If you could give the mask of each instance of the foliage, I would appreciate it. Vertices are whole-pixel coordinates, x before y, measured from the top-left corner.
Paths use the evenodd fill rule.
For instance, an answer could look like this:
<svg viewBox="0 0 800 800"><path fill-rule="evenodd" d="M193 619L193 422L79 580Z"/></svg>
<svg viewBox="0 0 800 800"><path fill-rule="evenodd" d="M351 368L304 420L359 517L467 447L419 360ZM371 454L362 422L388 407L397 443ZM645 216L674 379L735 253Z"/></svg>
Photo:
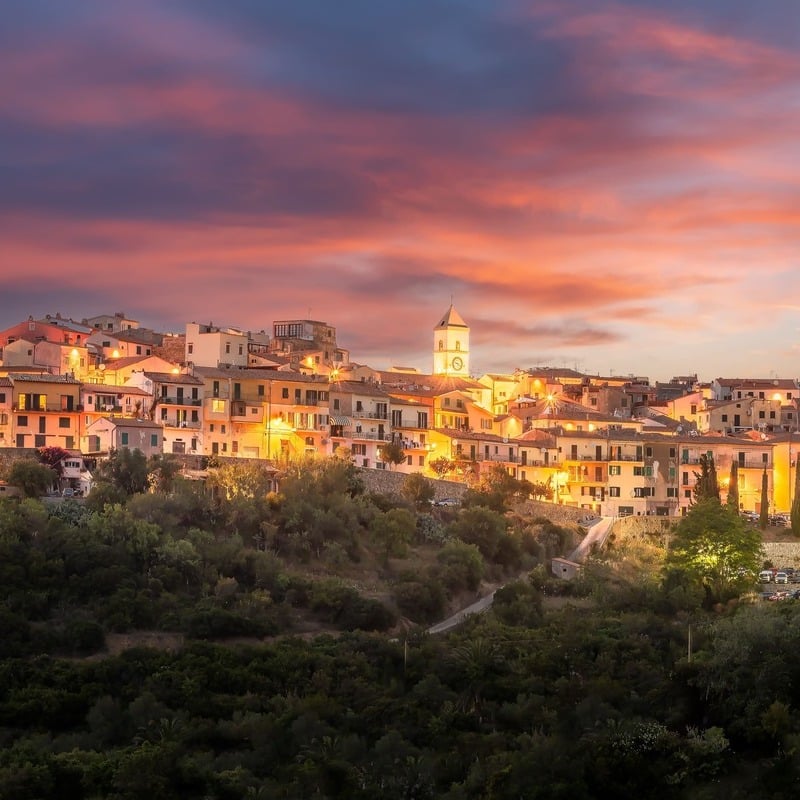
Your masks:
<svg viewBox="0 0 800 800"><path fill-rule="evenodd" d="M384 562L388 562L389 556L404 557L407 553L408 544L412 541L416 530L416 521L414 515L406 509L392 509L384 513L379 513L372 519L371 528L373 537L382 551Z"/></svg>
<svg viewBox="0 0 800 800"><path fill-rule="evenodd" d="M63 459L69 456L69 452L63 448L56 446L45 446L37 449L37 455L40 463L48 467L60 475L63 470Z"/></svg>
<svg viewBox="0 0 800 800"><path fill-rule="evenodd" d="M95 477L98 482L110 484L114 488L128 496L147 491L149 484L147 457L138 449L120 448L122 449L110 451L107 459L98 463Z"/></svg>
<svg viewBox="0 0 800 800"><path fill-rule="evenodd" d="M417 510L426 509L435 496L435 490L434 486L430 480L420 473L411 473L404 477L400 492L403 497L413 504Z"/></svg>
<svg viewBox="0 0 800 800"><path fill-rule="evenodd" d="M445 456L441 456L428 461L428 466L431 470L439 479L443 479L447 475L454 471L455 467L455 462Z"/></svg>
<svg viewBox="0 0 800 800"><path fill-rule="evenodd" d="M768 476L765 466L762 474L760 500L759 527L762 531L765 530L768 524L769 516L768 512L769 508L768 493Z"/></svg>
<svg viewBox="0 0 800 800"><path fill-rule="evenodd" d="M720 494L719 487L713 455L707 454L702 454L699 460L701 469L700 473L694 472L695 479L695 484L693 488L693 504L701 503L706 500L713 500L720 501Z"/></svg>
<svg viewBox="0 0 800 800"><path fill-rule="evenodd" d="M459 541L454 541L445 545L437 555L437 561L440 566L439 577L446 588L451 592L466 591L477 591L485 572L485 565L483 557L476 546Z"/></svg>
<svg viewBox="0 0 800 800"><path fill-rule="evenodd" d="M52 488L56 473L50 467L31 459L21 459L14 462L8 472L7 477L8 483L21 489L26 497L36 497L44 495Z"/></svg>
<svg viewBox="0 0 800 800"><path fill-rule="evenodd" d="M406 459L406 455L402 443L397 441L383 443L379 449L380 458L383 462L392 466L405 463Z"/></svg>
<svg viewBox="0 0 800 800"><path fill-rule="evenodd" d="M738 462L734 459L731 464L731 466L726 503L729 509L735 513L739 513L739 489Z"/></svg>
<svg viewBox="0 0 800 800"><path fill-rule="evenodd" d="M800 537L800 456L795 460L795 480L794 491L791 508L791 526L792 532L796 537Z"/></svg>
<svg viewBox="0 0 800 800"><path fill-rule="evenodd" d="M218 489L223 497L228 500L241 497L250 499L266 497L271 488L272 474L262 463L252 460L244 459L236 462L226 462L209 470L207 485L211 490Z"/></svg>
<svg viewBox="0 0 800 800"><path fill-rule="evenodd" d="M465 508L459 515L448 527L448 532L452 537L457 538L468 544L474 544L483 556L489 561L493 560L499 549L501 540L506 534L507 520L500 514L487 508L479 507Z"/></svg>
<svg viewBox="0 0 800 800"><path fill-rule="evenodd" d="M753 586L763 557L760 534L740 518L712 498L707 498L693 506L676 527L667 560L667 568L677 570L703 585L711 602L723 602L738 595L745 589Z"/></svg>

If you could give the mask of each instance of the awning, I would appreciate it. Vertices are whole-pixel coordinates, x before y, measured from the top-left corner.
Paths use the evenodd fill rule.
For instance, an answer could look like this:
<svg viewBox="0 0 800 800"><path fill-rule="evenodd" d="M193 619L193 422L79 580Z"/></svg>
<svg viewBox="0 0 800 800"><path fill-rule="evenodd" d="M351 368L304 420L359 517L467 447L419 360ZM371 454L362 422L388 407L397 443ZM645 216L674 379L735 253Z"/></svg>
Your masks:
<svg viewBox="0 0 800 800"><path fill-rule="evenodd" d="M343 426L347 426L351 425L351 419L346 416L336 416L330 415L329 420L331 425Z"/></svg>

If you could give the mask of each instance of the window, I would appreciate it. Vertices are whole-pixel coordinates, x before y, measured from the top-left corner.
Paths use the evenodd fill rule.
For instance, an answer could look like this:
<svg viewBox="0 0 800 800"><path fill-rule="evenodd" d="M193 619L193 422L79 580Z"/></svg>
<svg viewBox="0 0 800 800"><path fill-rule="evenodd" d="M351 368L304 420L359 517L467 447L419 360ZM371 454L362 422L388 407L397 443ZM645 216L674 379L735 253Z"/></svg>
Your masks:
<svg viewBox="0 0 800 800"><path fill-rule="evenodd" d="M460 351L461 348L460 341L456 341L455 344L455 349L456 351Z"/></svg>
<svg viewBox="0 0 800 800"><path fill-rule="evenodd" d="M676 487L667 487L667 489L666 494L668 498L677 498L678 496L678 488Z"/></svg>
<svg viewBox="0 0 800 800"><path fill-rule="evenodd" d="M697 414L697 404L691 404L690 407L690 413L693 415Z"/></svg>
<svg viewBox="0 0 800 800"><path fill-rule="evenodd" d="M195 423L199 421L198 411L196 410L192 410L191 415L191 421Z"/></svg>
<svg viewBox="0 0 800 800"><path fill-rule="evenodd" d="M726 414L722 414L721 417L721 421L724 422L728 422L728 415Z"/></svg>
<svg viewBox="0 0 800 800"><path fill-rule="evenodd" d="M23 427L29 426L28 425L28 419L27 415L20 415L18 418L17 423L18 421L18 426Z"/></svg>
<svg viewBox="0 0 800 800"><path fill-rule="evenodd" d="M362 412L363 410L363 404L361 400L357 400L356 403L356 411L358 412Z"/></svg>
<svg viewBox="0 0 800 800"><path fill-rule="evenodd" d="M294 393L294 400L296 404L300 404L301 403L302 395L302 390L299 388L295 388Z"/></svg>
<svg viewBox="0 0 800 800"><path fill-rule="evenodd" d="M597 397L592 396L590 399L590 405L593 406L597 406Z"/></svg>
<svg viewBox="0 0 800 800"><path fill-rule="evenodd" d="M213 397L219 397L220 393L220 383L218 380L214 380L212 384L212 391Z"/></svg>
<svg viewBox="0 0 800 800"><path fill-rule="evenodd" d="M653 452L652 447L649 446L645 448L645 451L646 457L651 457L653 456Z"/></svg>
<svg viewBox="0 0 800 800"><path fill-rule="evenodd" d="M129 443L129 434L126 432L122 432L120 437L120 441L123 446L127 446Z"/></svg>
<svg viewBox="0 0 800 800"><path fill-rule="evenodd" d="M150 443L151 447L155 448L158 447L158 434L156 433L152 433L150 439Z"/></svg>
<svg viewBox="0 0 800 800"><path fill-rule="evenodd" d="M0 393L0 403L5 403L6 401L6 397L5 393Z"/></svg>
<svg viewBox="0 0 800 800"><path fill-rule="evenodd" d="M413 457L412 455L408 455L406 459L407 464L411 466L412 464L413 466Z"/></svg>
<svg viewBox="0 0 800 800"><path fill-rule="evenodd" d="M241 344L239 344L238 349L238 353L239 355L243 355L243 345Z"/></svg>
<svg viewBox="0 0 800 800"><path fill-rule="evenodd" d="M676 448L670 446L669 451L669 457L672 458L676 457Z"/></svg>
<svg viewBox="0 0 800 800"><path fill-rule="evenodd" d="M613 487L609 487L609 496L614 497L620 497L620 487L615 487L611 486Z"/></svg>
<svg viewBox="0 0 800 800"><path fill-rule="evenodd" d="M229 354L230 352L230 343L226 343L225 350L226 354Z"/></svg>
<svg viewBox="0 0 800 800"><path fill-rule="evenodd" d="M162 421L166 421L168 413L168 410L165 408L161 408L161 417L160 417Z"/></svg>
<svg viewBox="0 0 800 800"><path fill-rule="evenodd" d="M609 475L612 476L621 475L621 465L609 465Z"/></svg>
<svg viewBox="0 0 800 800"><path fill-rule="evenodd" d="M446 397L443 400L443 406L448 407L451 405L451 401L450 398Z"/></svg>
<svg viewBox="0 0 800 800"><path fill-rule="evenodd" d="M402 410L392 410L392 417L391 422L393 427L398 427L402 426Z"/></svg>
<svg viewBox="0 0 800 800"><path fill-rule="evenodd" d="M226 434L226 426L225 424L221 424L220 426L220 430L221 434Z"/></svg>
<svg viewBox="0 0 800 800"><path fill-rule="evenodd" d="M142 353L142 347L140 346L136 346L136 355L141 355Z"/></svg>
<svg viewBox="0 0 800 800"><path fill-rule="evenodd" d="M189 355L193 354L193 343L189 343L187 346L187 351Z"/></svg>
<svg viewBox="0 0 800 800"><path fill-rule="evenodd" d="M225 401L220 399L212 399L212 413L224 413L225 409Z"/></svg>
<svg viewBox="0 0 800 800"><path fill-rule="evenodd" d="M692 494L692 490L688 489L684 491L684 497L687 498L691 498Z"/></svg>
<svg viewBox="0 0 800 800"><path fill-rule="evenodd" d="M259 384L257 388L257 396L260 397L264 397L265 393L265 387L263 384Z"/></svg>
<svg viewBox="0 0 800 800"><path fill-rule="evenodd" d="M63 429L64 428L70 428L70 419L67 417L59 417L59 428Z"/></svg>
<svg viewBox="0 0 800 800"><path fill-rule="evenodd" d="M281 392L281 398L284 399L288 399L289 397L289 391L288 387L282 387Z"/></svg>
<svg viewBox="0 0 800 800"><path fill-rule="evenodd" d="M438 349L439 351L443 351L444 349L444 345L443 340L440 339L438 342Z"/></svg>
<svg viewBox="0 0 800 800"><path fill-rule="evenodd" d="M759 412L759 419L764 419L765 417L765 412L766 411L762 410L760 411Z"/></svg>
<svg viewBox="0 0 800 800"><path fill-rule="evenodd" d="M770 419L775 419L775 411L770 411L769 415Z"/></svg>
<svg viewBox="0 0 800 800"><path fill-rule="evenodd" d="M420 455L418 458L418 466L422 467L423 465L424 467L424 456Z"/></svg>
<svg viewBox="0 0 800 800"><path fill-rule="evenodd" d="M684 471L682 474L682 484L686 486L689 482L689 476L688 472Z"/></svg>
<svg viewBox="0 0 800 800"><path fill-rule="evenodd" d="M238 446L239 444L237 440L232 441L232 452L234 453L238 453Z"/></svg>
<svg viewBox="0 0 800 800"><path fill-rule="evenodd" d="M427 412L417 412L418 419L417 422L417 427L422 428L428 428L428 416Z"/></svg>

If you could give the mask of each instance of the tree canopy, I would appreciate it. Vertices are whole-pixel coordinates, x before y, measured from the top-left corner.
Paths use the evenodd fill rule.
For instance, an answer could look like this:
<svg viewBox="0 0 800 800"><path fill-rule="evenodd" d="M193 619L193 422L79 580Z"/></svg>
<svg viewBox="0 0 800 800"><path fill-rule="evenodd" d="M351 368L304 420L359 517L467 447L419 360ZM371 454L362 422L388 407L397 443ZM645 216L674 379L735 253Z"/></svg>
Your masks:
<svg viewBox="0 0 800 800"><path fill-rule="evenodd" d="M687 514L678 524L670 541L670 548L667 559L667 567L681 572L704 587L711 602L724 601L736 596L745 588L753 585L763 559L761 534L737 515L712 498L705 498L690 508Z"/></svg>

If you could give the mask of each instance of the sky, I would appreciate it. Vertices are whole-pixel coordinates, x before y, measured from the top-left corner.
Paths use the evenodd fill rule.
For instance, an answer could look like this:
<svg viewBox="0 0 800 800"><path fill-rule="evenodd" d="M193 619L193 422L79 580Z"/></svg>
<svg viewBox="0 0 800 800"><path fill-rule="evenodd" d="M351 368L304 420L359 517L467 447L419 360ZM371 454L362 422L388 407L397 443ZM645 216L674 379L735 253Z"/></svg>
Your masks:
<svg viewBox="0 0 800 800"><path fill-rule="evenodd" d="M28 0L4 4L0 47L0 328L50 312L80 318L122 311L151 328L180 331L188 320L267 331L275 319L310 318L330 323L354 360L379 368L395 365L432 369L433 328L452 301L471 329L471 367L474 375L547 365L606 375L766 377L800 377L800 14L796 0L526 0Z"/></svg>

